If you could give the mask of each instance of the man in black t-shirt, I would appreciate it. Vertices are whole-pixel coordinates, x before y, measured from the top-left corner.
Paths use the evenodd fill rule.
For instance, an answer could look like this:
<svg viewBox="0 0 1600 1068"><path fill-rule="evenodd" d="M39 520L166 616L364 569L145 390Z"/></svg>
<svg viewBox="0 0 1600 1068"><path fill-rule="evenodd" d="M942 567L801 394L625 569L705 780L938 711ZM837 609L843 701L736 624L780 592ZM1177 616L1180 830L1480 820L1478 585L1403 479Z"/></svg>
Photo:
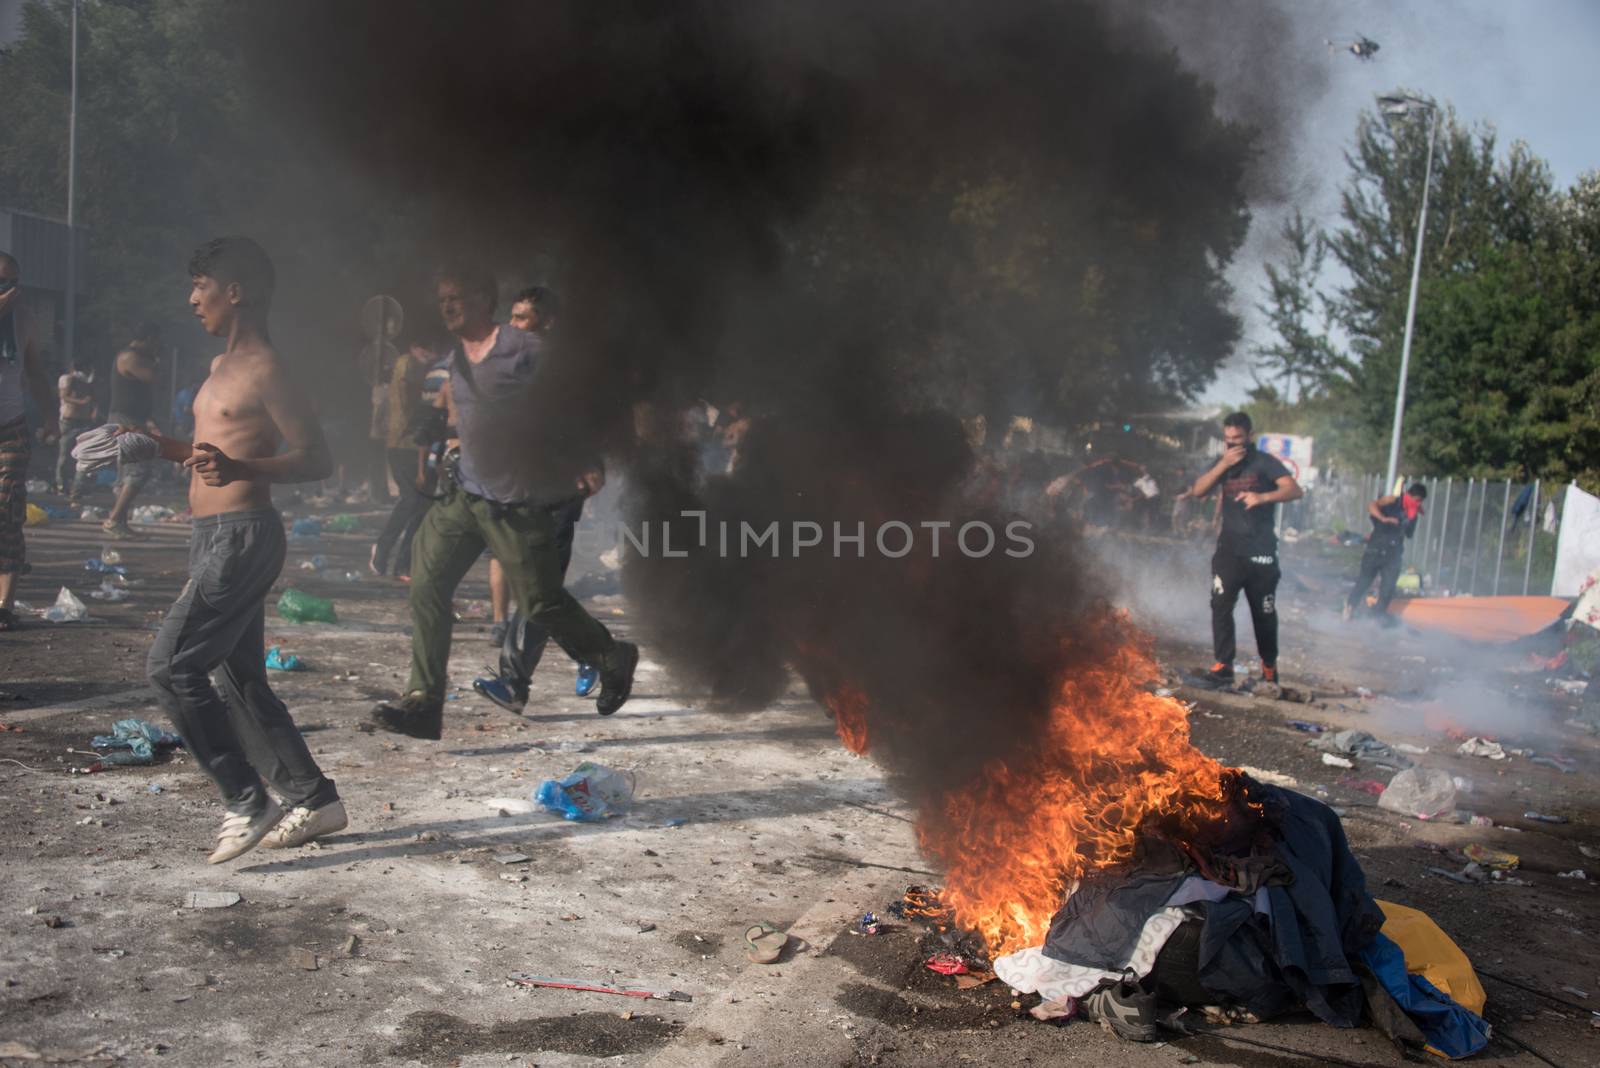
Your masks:
<svg viewBox="0 0 1600 1068"><path fill-rule="evenodd" d="M1375 615L1387 619L1389 605L1394 595L1404 553L1404 540L1413 536L1418 518L1422 513L1422 502L1427 496L1427 489L1422 483L1415 483L1402 495L1391 495L1378 498L1369 504L1369 515L1373 524L1356 583L1349 596L1342 617L1348 621L1363 601L1374 580L1379 580Z"/></svg>
<svg viewBox="0 0 1600 1068"><path fill-rule="evenodd" d="M1211 606L1215 664L1199 676L1207 684L1222 688L1233 683L1236 646L1233 612L1241 589L1246 595L1266 682L1276 685L1278 681L1276 665L1278 649L1275 592L1280 575L1275 528L1275 504L1299 499L1304 493L1283 463L1255 447L1250 417L1237 411L1223 420L1224 453L1217 463L1197 479L1190 492L1194 498L1202 498L1221 485L1221 530L1212 563Z"/></svg>

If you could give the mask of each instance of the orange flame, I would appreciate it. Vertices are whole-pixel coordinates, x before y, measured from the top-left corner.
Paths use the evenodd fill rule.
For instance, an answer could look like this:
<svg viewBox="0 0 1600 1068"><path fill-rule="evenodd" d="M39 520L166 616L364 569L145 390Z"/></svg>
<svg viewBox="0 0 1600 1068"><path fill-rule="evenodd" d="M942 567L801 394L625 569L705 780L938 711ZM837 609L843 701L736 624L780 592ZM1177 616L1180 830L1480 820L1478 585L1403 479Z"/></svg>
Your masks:
<svg viewBox="0 0 1600 1068"><path fill-rule="evenodd" d="M1072 668L1060 682L1050 717L1031 750L1008 762L992 761L975 780L944 795L939 805L921 812L917 829L921 849L948 872L941 901L952 909L957 925L980 933L994 955L1041 943L1070 886L1087 871L1130 859L1140 827L1157 818L1191 828L1224 815L1223 767L1191 746L1185 706L1174 699L1156 696L1142 688L1160 678L1146 639L1133 633L1121 617L1106 617L1097 636L1111 652L1086 666Z"/></svg>
<svg viewBox="0 0 1600 1068"><path fill-rule="evenodd" d="M865 693L855 687L846 685L841 687L827 697L827 705L835 717L837 734L845 748L856 755L866 755L869 745L867 718L868 701Z"/></svg>

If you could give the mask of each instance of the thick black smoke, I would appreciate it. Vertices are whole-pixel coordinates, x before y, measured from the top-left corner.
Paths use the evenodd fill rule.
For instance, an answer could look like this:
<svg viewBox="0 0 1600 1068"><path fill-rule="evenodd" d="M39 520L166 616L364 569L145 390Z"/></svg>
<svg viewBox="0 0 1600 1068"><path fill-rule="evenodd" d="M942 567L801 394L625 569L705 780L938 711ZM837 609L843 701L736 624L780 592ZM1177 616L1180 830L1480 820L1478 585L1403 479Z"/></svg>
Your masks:
<svg viewBox="0 0 1600 1068"><path fill-rule="evenodd" d="M1208 382L1239 336L1222 273L1246 231L1253 130L1217 117L1213 91L1184 67L1157 26L1123 7L1112 21L1097 3L887 0L869 4L764 2L503 4L281 3L243 19L251 61L239 77L304 129L304 150L341 190L361 189L363 217L384 219L383 248L411 251L419 280L431 260L467 252L508 276L542 273L562 291L565 307L543 409L506 433L505 464L574 464L597 441L625 467L635 529L650 522L657 552L630 562L625 577L652 652L744 708L771 700L798 666L817 692L857 688L869 702L874 749L925 799L1027 742L1061 672L1104 654L1105 628L1090 624L1103 590L1068 536L1035 532L1033 554L1015 559L987 462L1012 415L1063 428L1193 394ZM684 414L701 398L752 419L732 476L708 476ZM705 511L710 546L665 560L657 524L686 510ZM987 522L998 543L982 560L962 555L947 527L937 559L924 521ZM780 521L783 558L738 555L738 532ZM913 528L917 549L900 560L880 556L873 533L892 520ZM835 523L849 536L864 524L866 559L831 552ZM825 544L789 557L795 521L819 524ZM983 415L992 435L976 453L960 421ZM699 521L678 519L674 548L696 539ZM722 522L735 532L730 556L717 551Z"/></svg>

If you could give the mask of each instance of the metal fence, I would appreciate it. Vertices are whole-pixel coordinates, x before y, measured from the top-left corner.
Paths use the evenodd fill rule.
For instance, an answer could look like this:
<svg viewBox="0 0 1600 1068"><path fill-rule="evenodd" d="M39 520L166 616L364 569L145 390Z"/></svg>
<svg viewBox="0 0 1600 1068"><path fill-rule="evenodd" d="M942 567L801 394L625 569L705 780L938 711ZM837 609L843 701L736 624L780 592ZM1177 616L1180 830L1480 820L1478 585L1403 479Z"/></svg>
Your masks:
<svg viewBox="0 0 1600 1068"><path fill-rule="evenodd" d="M1401 479L1405 487L1418 480L1428 487L1428 498L1414 535L1407 543L1404 565L1421 575L1425 590L1440 594L1508 595L1550 592L1553 584L1556 550L1565 498L1565 483L1446 478ZM1281 524L1302 533L1321 532L1367 534L1371 529L1367 504L1387 492L1380 474L1347 476L1307 487L1305 497L1283 508Z"/></svg>

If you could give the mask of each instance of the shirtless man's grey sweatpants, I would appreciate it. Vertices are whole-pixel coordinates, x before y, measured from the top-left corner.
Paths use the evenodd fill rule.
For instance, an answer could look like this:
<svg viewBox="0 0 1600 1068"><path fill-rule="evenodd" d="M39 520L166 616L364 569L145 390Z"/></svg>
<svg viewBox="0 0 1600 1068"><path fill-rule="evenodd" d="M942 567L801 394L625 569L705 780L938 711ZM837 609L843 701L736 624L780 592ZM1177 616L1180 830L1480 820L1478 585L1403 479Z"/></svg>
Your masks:
<svg viewBox="0 0 1600 1068"><path fill-rule="evenodd" d="M274 509L263 509L206 516L193 522L188 582L164 620L148 657L148 675L191 756L216 782L228 809L253 814L267 802L263 777L289 806L319 807L338 798L334 783L322 774L285 707L270 688L264 664L264 601L283 564L287 547L281 518ZM212 685L211 672L217 671L222 695Z"/></svg>

